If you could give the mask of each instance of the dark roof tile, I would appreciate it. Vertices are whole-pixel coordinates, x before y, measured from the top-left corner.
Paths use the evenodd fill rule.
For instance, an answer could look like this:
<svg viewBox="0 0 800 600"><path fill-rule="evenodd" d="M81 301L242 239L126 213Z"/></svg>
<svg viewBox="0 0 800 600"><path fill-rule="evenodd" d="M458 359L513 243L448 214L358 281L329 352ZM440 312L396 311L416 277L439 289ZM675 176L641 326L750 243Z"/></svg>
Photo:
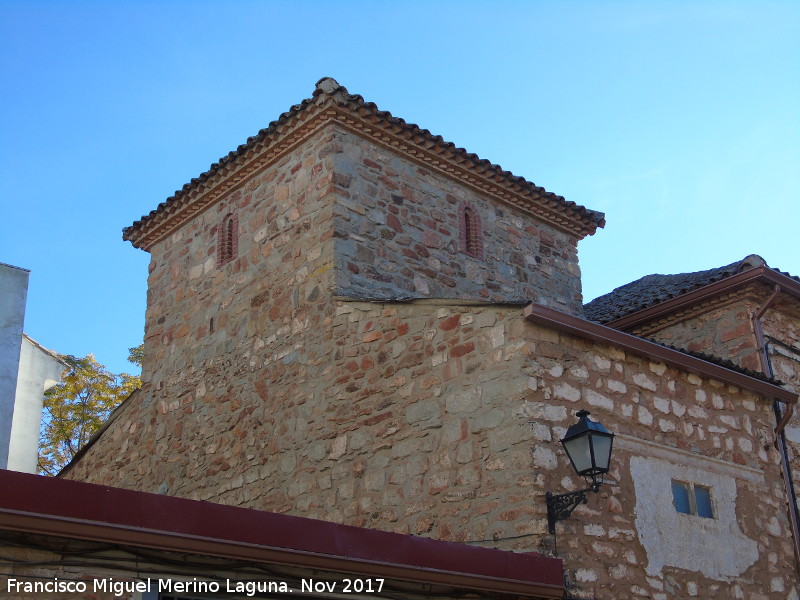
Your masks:
<svg viewBox="0 0 800 600"><path fill-rule="evenodd" d="M743 259L725 266L697 272L667 275L659 274L648 275L618 288L609 293L599 297L584 305L584 313L587 319L604 324L658 304L729 277L746 270L767 265L759 255L749 255Z"/></svg>
<svg viewBox="0 0 800 600"><path fill-rule="evenodd" d="M768 376L762 372L740 366L732 361L711 354L689 350L668 344L657 342L653 342L662 346L705 361L743 374L756 379L770 383L777 386L781 386L785 385L783 381Z"/></svg>

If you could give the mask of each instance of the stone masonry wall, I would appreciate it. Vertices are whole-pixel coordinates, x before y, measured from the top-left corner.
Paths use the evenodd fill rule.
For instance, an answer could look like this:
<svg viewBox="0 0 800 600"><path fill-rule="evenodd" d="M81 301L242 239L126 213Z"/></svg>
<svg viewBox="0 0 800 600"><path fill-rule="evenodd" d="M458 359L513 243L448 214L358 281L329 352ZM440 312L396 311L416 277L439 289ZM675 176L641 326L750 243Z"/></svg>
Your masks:
<svg viewBox="0 0 800 600"><path fill-rule="evenodd" d="M800 395L800 319L776 310L767 310L762 319L763 333L767 339L772 338L779 341L782 345L772 342L769 347L769 351L775 377L786 383L787 387Z"/></svg>
<svg viewBox="0 0 800 600"><path fill-rule="evenodd" d="M560 282L562 291L550 302L580 306L580 282L574 240L544 225L540 230L510 211L495 210L454 183L427 173L332 126L257 176L152 249L148 296L142 394L123 410L123 417L89 451L70 476L87 479L98 464L112 465L110 484L150 491L202 495L192 480L204 481L209 474L215 478L214 495L227 485L237 487L253 462L261 464L264 452L274 453L282 432L292 431L291 448L303 447L309 425L303 404L313 399L313 414L327 411L323 399L329 382L340 377L330 364L333 348L329 335L333 312L330 297L334 282L355 269L334 255L334 234L337 253L356 253L363 276L369 276L372 261L386 274L400 263L374 261L375 257L402 256L395 230L375 227L380 222L393 225L398 217L422 245L443 239L454 215L442 192L475 202L483 214L486 256L496 261L506 257L498 244L502 240L519 247L519 235L533 240L524 253L508 257L513 262L524 261L511 270L527 280L522 264L538 265L539 287ZM434 267L459 279L456 293L480 295L476 289L528 298L534 291L518 282L498 277L484 265L485 288L452 271L454 240L449 239L445 250L431 248L424 271L430 275ZM218 229L230 214L238 222L237 259L221 265ZM254 439L248 428L266 428L280 434ZM435 234L428 221L443 218L443 209L449 212ZM281 468L294 472L290 459ZM356 248L357 231L365 236ZM375 163L365 156L372 149ZM403 197L390 195L396 189Z"/></svg>
<svg viewBox="0 0 800 600"><path fill-rule="evenodd" d="M158 462L180 461L186 474L178 486L162 489L164 493L511 550L557 552L565 559L572 596L621 599L690 597L787 598L793 584L789 535L776 452L767 448L773 418L768 403L750 393L523 321L520 307L417 303L384 304L338 301L318 343L333 358L319 373L323 387L318 394L307 379L276 378L269 387L272 403L267 414L232 389L210 421L192 417L193 400L158 415L130 406L95 445L105 442L104 457L87 462L81 477L115 485L117 469L129 470L127 452L113 452L112 447L153 435L158 457L137 456L141 489L152 489L159 481L150 474ZM611 482L558 527L557 545L547 532L544 491L570 491L584 485L572 473L558 441L583 406L617 435ZM710 486L719 519L675 514L669 488L670 478ZM679 562L683 554L697 563ZM733 554L711 549L734 548ZM674 534L672 526L689 530Z"/></svg>
<svg viewBox="0 0 800 600"><path fill-rule="evenodd" d="M769 445L774 424L770 402L714 380L705 379L620 351L533 326L529 328L527 376L536 378L528 407L539 451L545 458L534 463L543 475L543 489L573 490L582 484L571 476L564 454L552 441L563 436L564 426L575 419L566 414L584 406L611 431L617 432L611 477L613 483L575 511L571 519L557 524L559 551L567 564L575 597L660 599L700 597L783 598L792 597L795 574L777 452ZM716 519L678 514L674 509L670 487L672 479L711 487Z"/></svg>
<svg viewBox="0 0 800 600"><path fill-rule="evenodd" d="M435 292L456 283L453 294L528 298L553 286L558 292L542 299L563 307L580 307L580 283L574 239L547 226L538 227L512 209L495 208L457 184L432 175L337 128L328 127L281 161L265 170L153 248L150 268L142 393L122 410L126 417L92 447L69 476L95 480L90 471L112 463L110 484L152 491L201 495L194 482L214 477L213 495L226 486L237 487L248 465L278 451L276 445L286 429L293 432L292 448L303 447L306 425L302 404L312 400L317 413L324 415L327 386L341 376L330 364L334 347L329 332L334 314L330 299L335 281L354 285L335 293L376 294L382 275L397 269L401 280L412 267L421 271L415 277ZM467 200L483 215L486 262L455 273L458 256L450 196ZM237 224L234 261L221 263L219 229L230 215ZM403 238L420 241L403 248L426 263L401 263ZM506 258L513 265L507 274L521 277L518 282L498 274ZM278 434L257 439L248 431L264 427ZM351 250L358 265L345 264ZM294 473L290 458L281 467ZM433 280L441 274L442 288Z"/></svg>
<svg viewBox="0 0 800 600"><path fill-rule="evenodd" d="M695 351L706 352L732 361L742 366L758 371L762 370L756 340L750 318L763 302L747 299L715 309L703 314L663 329L650 336L656 341ZM762 318L763 334L795 349L795 351L774 343L770 346L770 357L775 377L785 383L788 389L800 394L800 320L774 308L766 312ZM787 439L795 489L800 491L800 465L796 459L800 454L800 409L797 409L785 431Z"/></svg>
<svg viewBox="0 0 800 600"><path fill-rule="evenodd" d="M384 596L389 595L396 600L462 599L467 594L476 600L490 600L498 595L487 592L457 588L453 586L387 578L381 583L374 577L354 577L352 572L293 567L262 561L256 568L252 563L206 555L173 552L50 535L23 534L0 530L0 598L12 600L141 600L159 597L159 591L171 598L203 598L237 600L289 597L303 593L303 581L327 582L336 583L337 594L328 597L345 597L346 578L350 580L350 593L361 585L354 580L360 579L366 589L370 582L374 591L380 585ZM279 591L266 592L270 584ZM529 595L516 597L534 599L539 596ZM356 569L360 566L355 560L352 566ZM289 591L281 591L282 583ZM64 586L60 592L54 586ZM46 591L45 584L53 591Z"/></svg>
<svg viewBox="0 0 800 600"><path fill-rule="evenodd" d="M41 538L30 541L24 536L0 532L0 553L3 557L3 562L0 566L0 598L7 598L15 600L62 600L66 598L90 598L94 600L138 600L141 594L116 593L111 589L94 591L93 579L111 579L121 582L129 582L137 580L129 570L97 566L97 561L111 555L111 560L119 559L119 553L113 554L109 552L96 554L94 562L80 557L81 551L86 552L86 545L77 548L77 552L69 544L75 545L74 541L62 538L58 539L65 551L52 550L42 546ZM54 585L59 582L70 587L60 592L33 591L25 593L26 583L42 585L46 582ZM79 583L86 584L87 593L75 591L81 587L72 587Z"/></svg>
<svg viewBox="0 0 800 600"><path fill-rule="evenodd" d="M323 374L330 359L329 350L318 343L318 337L329 329L333 311L329 298L333 282L333 179L329 156L336 149L330 130L319 133L289 156L259 174L153 249L150 268L142 390L131 406L124 406L120 417L67 475L74 478L147 491L194 497L216 496L229 487L241 487L245 466L260 465L276 454L278 441L303 447L303 405L326 393ZM218 267L217 228L231 212L238 220L238 257ZM257 468L250 476L259 478Z"/></svg>
<svg viewBox="0 0 800 600"><path fill-rule="evenodd" d="M353 134L342 131L335 135L343 150L332 158L340 186L336 217L336 294L360 299L449 298L504 302L536 302L573 314L581 314L581 287L576 238L544 223L515 208L495 203L455 180L448 179ZM473 257L462 250L459 235L459 210L468 206L479 215L483 237L482 257Z"/></svg>
<svg viewBox="0 0 800 600"><path fill-rule="evenodd" d="M762 325L765 337L777 339L785 345L780 345L773 342L769 345L769 355L775 377L786 383L786 387L800 394L800 319L775 310L768 310L762 319ZM800 495L800 406L796 405L792 416L785 430L789 456L789 462L792 468L793 480L796 493ZM800 498L798 498L798 510L800 510Z"/></svg>
<svg viewBox="0 0 800 600"><path fill-rule="evenodd" d="M123 407L105 432L64 476L93 482L517 551L554 551L556 541L547 532L544 491L566 491L580 487L558 442L583 406L619 436L610 484L559 526L558 546L574 597L616 599L731 596L751 600L786 598L792 589L791 551L776 452L768 446L773 420L770 403L743 391L523 321L521 305L429 300L400 303L369 302L385 293L428 296L454 294L467 300L531 298L576 314L581 308L575 241L551 228L528 222L510 209L493 207L470 191L375 147L332 126L323 130L152 249L142 393ZM718 519L674 514L669 487L672 478L712 488ZM456 209L463 200L472 205L483 221L485 264L474 263L458 253ZM219 266L216 229L231 214L238 223L237 258Z"/></svg>
<svg viewBox="0 0 800 600"><path fill-rule="evenodd" d="M756 348L756 343L750 317L758 306L754 300L740 300L717 308L694 317L669 326L647 336L655 341L694 351L708 353L718 357L730 360L743 367L761 371L761 365Z"/></svg>

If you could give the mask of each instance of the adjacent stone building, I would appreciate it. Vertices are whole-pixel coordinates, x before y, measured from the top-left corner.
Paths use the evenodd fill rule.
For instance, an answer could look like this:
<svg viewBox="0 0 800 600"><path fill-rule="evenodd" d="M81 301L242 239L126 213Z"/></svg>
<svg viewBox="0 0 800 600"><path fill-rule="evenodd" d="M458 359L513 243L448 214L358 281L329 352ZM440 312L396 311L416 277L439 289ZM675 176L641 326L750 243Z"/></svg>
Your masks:
<svg viewBox="0 0 800 600"><path fill-rule="evenodd" d="M797 415L800 281L751 257L728 267L686 276L650 276L583 307L576 244L605 223L603 215L567 201L380 109L325 78L313 94L126 230L125 238L151 254L142 389L116 411L111 422L62 474L66 478L505 550L558 554L564 561L567 597L625 599L711 597L797 599L796 455L800 441ZM544 495L582 488L558 442L582 407L617 434L611 472L601 490L549 535Z"/></svg>

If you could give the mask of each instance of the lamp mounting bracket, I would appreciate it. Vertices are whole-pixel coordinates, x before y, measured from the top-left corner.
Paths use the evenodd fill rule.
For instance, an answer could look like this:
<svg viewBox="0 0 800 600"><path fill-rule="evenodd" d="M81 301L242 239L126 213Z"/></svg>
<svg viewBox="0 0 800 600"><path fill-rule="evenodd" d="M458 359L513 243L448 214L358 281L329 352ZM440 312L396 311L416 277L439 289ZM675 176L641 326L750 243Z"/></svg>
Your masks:
<svg viewBox="0 0 800 600"><path fill-rule="evenodd" d="M556 495L548 491L546 496L548 519L548 529L550 534L555 534L555 526L556 522L567 519L579 504L587 502L587 496L588 492L597 492L599 489L599 483L594 483L591 487L571 492Z"/></svg>

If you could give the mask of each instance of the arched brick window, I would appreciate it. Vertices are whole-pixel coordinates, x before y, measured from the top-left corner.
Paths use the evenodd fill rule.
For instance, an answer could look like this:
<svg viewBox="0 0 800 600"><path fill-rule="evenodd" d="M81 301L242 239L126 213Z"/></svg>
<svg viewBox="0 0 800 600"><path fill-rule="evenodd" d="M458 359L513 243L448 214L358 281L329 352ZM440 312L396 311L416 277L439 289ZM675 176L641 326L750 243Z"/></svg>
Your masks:
<svg viewBox="0 0 800 600"><path fill-rule="evenodd" d="M219 225L217 229L217 248L218 266L222 266L233 260L237 257L238 249L238 217L233 214L228 214Z"/></svg>
<svg viewBox="0 0 800 600"><path fill-rule="evenodd" d="M460 244L462 252L479 259L483 259L483 234L480 217L475 209L471 206L466 204L462 204L459 209L459 224Z"/></svg>

